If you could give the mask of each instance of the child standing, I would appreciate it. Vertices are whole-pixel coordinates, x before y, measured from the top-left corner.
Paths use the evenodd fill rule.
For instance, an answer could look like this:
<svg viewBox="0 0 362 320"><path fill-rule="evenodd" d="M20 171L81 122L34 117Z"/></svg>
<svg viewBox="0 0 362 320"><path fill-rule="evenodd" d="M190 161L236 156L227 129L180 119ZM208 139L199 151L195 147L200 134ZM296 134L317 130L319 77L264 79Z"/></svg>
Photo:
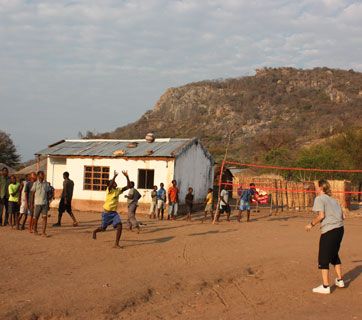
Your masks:
<svg viewBox="0 0 362 320"><path fill-rule="evenodd" d="M19 191L20 197L19 204L20 202L20 213L19 217L17 221L17 228L19 231L20 227L20 222L24 216L26 217L28 213L28 208L26 202L26 192L25 194L27 184L29 183L30 176L26 174L26 178L21 182Z"/></svg>
<svg viewBox="0 0 362 320"><path fill-rule="evenodd" d="M10 183L8 187L9 197L9 199L8 206L9 204L10 221L11 228L15 228L13 227L17 225L17 222L19 214L19 195L20 185L17 181L15 176L11 175L10 179Z"/></svg>
<svg viewBox="0 0 362 320"><path fill-rule="evenodd" d="M157 218L163 220L164 216L164 212L166 200L166 191L164 188L164 184L162 183L160 183L160 187L157 192Z"/></svg>
<svg viewBox="0 0 362 320"><path fill-rule="evenodd" d="M150 219L156 219L157 200L157 191L158 187L155 185L153 188L152 192L151 190L151 197L150 214Z"/></svg>
<svg viewBox="0 0 362 320"><path fill-rule="evenodd" d="M49 193L51 190L49 183L45 179L45 175L43 171L39 171L37 174L37 181L35 181L32 187L31 191L33 194L33 199L32 203L34 204L34 208L33 213L34 214L33 221L33 225L34 235L38 235L37 227L38 225L38 220L41 214L43 223L42 236L47 237L46 231L47 223L47 218L49 207L48 205L49 201Z"/></svg>
<svg viewBox="0 0 362 320"><path fill-rule="evenodd" d="M185 197L185 201L187 209L187 215L186 220L192 221L191 220L191 215L193 207L193 203L194 197L193 192L193 188L189 187L188 190L188 192Z"/></svg>
<svg viewBox="0 0 362 320"><path fill-rule="evenodd" d="M204 218L202 222L204 222L204 220L206 220L208 213L210 214L212 219L211 221L213 221L214 216L213 213L213 190L214 189L210 188L208 189L208 193L205 200L206 205L205 207L204 214Z"/></svg>

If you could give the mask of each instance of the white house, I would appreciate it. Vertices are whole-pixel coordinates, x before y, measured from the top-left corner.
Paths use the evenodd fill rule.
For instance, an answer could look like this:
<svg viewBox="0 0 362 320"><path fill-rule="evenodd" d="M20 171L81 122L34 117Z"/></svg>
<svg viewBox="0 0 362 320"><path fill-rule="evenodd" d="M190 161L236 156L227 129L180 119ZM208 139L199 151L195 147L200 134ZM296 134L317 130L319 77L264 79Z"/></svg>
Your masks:
<svg viewBox="0 0 362 320"><path fill-rule="evenodd" d="M193 187L195 195L195 202L203 202L208 188L212 187L213 181L213 167L214 161L211 155L196 138L190 139L168 139L157 139L152 142L144 140L64 140L54 144L35 154L39 157L47 156L47 179L56 190L55 194L59 197L62 188L63 178L63 172L68 171L75 185L72 205L74 209L88 211L101 211L105 195L106 184L113 176L114 169L119 172L116 182L121 187L126 185L126 178L121 174L121 170L127 170L131 180L135 182L136 187L143 196L139 202L141 211L148 210L151 190L154 184L159 186L162 181L167 189L174 178L177 182L180 190L180 203L183 203L188 187ZM120 195L120 202L126 203L126 199Z"/></svg>

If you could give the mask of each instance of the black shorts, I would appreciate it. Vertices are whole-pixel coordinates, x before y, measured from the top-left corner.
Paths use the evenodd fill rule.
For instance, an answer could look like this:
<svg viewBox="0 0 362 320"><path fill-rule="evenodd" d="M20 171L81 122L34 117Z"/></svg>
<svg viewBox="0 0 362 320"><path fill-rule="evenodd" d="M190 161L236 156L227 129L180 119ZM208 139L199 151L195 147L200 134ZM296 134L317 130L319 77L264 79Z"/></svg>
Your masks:
<svg viewBox="0 0 362 320"><path fill-rule="evenodd" d="M319 246L319 250L318 263L319 269L329 269L329 264L336 265L341 264L341 261L339 257L339 251L341 242L343 238L344 232L344 226L339 228L333 229L321 235L320 240Z"/></svg>
<svg viewBox="0 0 362 320"><path fill-rule="evenodd" d="M9 214L15 214L20 212L20 207L18 203L19 202L14 202L10 201L8 202L9 210Z"/></svg>
<svg viewBox="0 0 362 320"><path fill-rule="evenodd" d="M67 213L72 214L71 202L70 201L65 204L63 198L61 198L59 205L58 212L62 214L63 213L66 211Z"/></svg>
<svg viewBox="0 0 362 320"><path fill-rule="evenodd" d="M220 212L222 215L225 211L227 213L231 213L231 210L230 205L221 205Z"/></svg>

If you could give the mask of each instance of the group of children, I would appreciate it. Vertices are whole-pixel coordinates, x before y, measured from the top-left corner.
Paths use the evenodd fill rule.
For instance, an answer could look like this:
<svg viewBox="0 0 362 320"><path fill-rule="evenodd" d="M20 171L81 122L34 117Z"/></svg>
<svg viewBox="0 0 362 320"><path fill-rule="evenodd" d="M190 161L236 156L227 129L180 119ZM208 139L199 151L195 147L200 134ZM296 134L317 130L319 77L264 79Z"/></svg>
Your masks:
<svg viewBox="0 0 362 320"><path fill-rule="evenodd" d="M177 181L173 180L170 188L166 191L162 182L159 188L155 185L151 191L150 218L155 219L164 220L164 210L168 204L168 211L167 220L175 220L178 211L179 195L180 191L177 185ZM185 197L185 203L187 210L186 220L191 222L191 217L193 209L194 199L193 188L189 187L187 193ZM208 212L212 215L212 203L213 199L212 194L212 189L208 189L208 195L206 200L205 217L206 218Z"/></svg>
<svg viewBox="0 0 362 320"><path fill-rule="evenodd" d="M247 222L251 221L250 220L251 208L251 204L253 200L258 201L258 194L254 183L250 183L249 188L245 189L239 187L237 191L238 195L238 209L237 222L241 222L243 211L247 211ZM230 202L230 198L229 191L224 187L223 187L220 194L220 204L218 212L215 220L219 222L220 214L226 213L226 220L230 222L231 209Z"/></svg>
<svg viewBox="0 0 362 320"><path fill-rule="evenodd" d="M165 205L168 203L168 214L167 219L174 219L177 214L179 193L179 189L177 187L177 182L173 179L172 184L167 193L164 188L164 184L160 183L160 188L154 186L151 193L150 216L151 219L156 219L156 211L157 213L157 218L163 221ZM253 199L257 200L257 195L255 184L251 183L248 189L242 189L241 186L238 190L238 210L237 221L241 222L243 211L247 211L247 222L250 222L251 204ZM226 220L230 221L231 210L230 201L230 191L223 187L220 194L220 204L218 212L216 216L216 221L219 221L220 215L226 212ZM209 187L205 202L204 217L202 221L203 223L209 214L213 221L215 217L214 215L213 204L214 200L213 193L213 189ZM191 221L191 217L193 209L194 199L193 188L189 186L185 199L185 203L187 211L186 218L187 221Z"/></svg>
<svg viewBox="0 0 362 320"><path fill-rule="evenodd" d="M5 216L4 225L7 225L9 220L11 227L23 231L29 216L29 231L38 235L38 219L42 217L42 230L41 235L46 236L47 221L50 201L54 200L54 189L45 179L44 171L33 172L17 183L17 177L12 174L9 178L7 168L3 168L0 177L0 225L2 225L2 212L5 207ZM114 177L108 182L101 220L101 225L93 231L93 239L97 239L97 233L105 231L110 224L117 230L115 244L118 248L122 232L122 224L120 216L117 211L119 200L119 196L128 190L128 194L124 196L127 200L128 216L127 223L129 230L135 229L139 232L141 223L136 220L136 212L141 195L135 187L134 181L130 181L127 171L121 171L127 180L127 185L119 189L115 180L118 174L115 170ZM177 185L177 181L173 180L170 188L166 191L162 182L159 188L155 185L151 193L151 199L150 218L164 220L164 210L168 207L167 220L175 220L178 212L180 191ZM71 204L73 195L74 182L69 179L69 172L63 172L64 183L58 210L58 221L52 227L61 227L62 214L66 211L73 220L73 226L77 227L78 223L73 213ZM213 207L213 189L209 187L205 202L203 223L209 214L212 220L219 221L220 214L225 213L229 222L231 212L229 191L223 188L220 195L220 206L215 218ZM250 205L252 198L256 196L255 185L251 183L249 189L239 191L240 201L239 212L237 219L240 223L243 210L247 210L247 222L250 218ZM193 188L189 187L185 199L185 203L187 210L186 220L190 221L193 210L194 198Z"/></svg>
<svg viewBox="0 0 362 320"><path fill-rule="evenodd" d="M5 166L2 170L0 178L0 225L2 225L2 215L3 209L5 209L4 226L8 224L13 228L20 230L24 230L28 218L29 216L29 231L38 234L38 221L41 216L43 222L41 235L46 236L46 229L49 206L49 202L54 198L54 190L49 183L45 181L45 175L43 171L39 171L37 174L33 172L18 182L15 175L8 176L8 170Z"/></svg>

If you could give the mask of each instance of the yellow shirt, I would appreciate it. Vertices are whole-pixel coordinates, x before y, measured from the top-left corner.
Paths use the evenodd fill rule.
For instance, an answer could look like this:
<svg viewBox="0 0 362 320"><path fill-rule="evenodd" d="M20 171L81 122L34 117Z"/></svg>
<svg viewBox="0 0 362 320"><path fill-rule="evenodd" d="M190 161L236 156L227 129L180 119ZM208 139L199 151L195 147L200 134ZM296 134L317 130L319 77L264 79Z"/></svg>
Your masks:
<svg viewBox="0 0 362 320"><path fill-rule="evenodd" d="M103 208L107 211L117 211L119 196L122 192L123 192L121 188L112 189L110 192L108 188L107 187L106 193L106 197L105 202Z"/></svg>
<svg viewBox="0 0 362 320"><path fill-rule="evenodd" d="M212 193L208 193L206 199L206 204L212 204L213 200L213 194Z"/></svg>
<svg viewBox="0 0 362 320"><path fill-rule="evenodd" d="M11 183L8 188L9 196L9 201L12 202L18 202L19 200L19 191L20 185L18 182L14 184Z"/></svg>

